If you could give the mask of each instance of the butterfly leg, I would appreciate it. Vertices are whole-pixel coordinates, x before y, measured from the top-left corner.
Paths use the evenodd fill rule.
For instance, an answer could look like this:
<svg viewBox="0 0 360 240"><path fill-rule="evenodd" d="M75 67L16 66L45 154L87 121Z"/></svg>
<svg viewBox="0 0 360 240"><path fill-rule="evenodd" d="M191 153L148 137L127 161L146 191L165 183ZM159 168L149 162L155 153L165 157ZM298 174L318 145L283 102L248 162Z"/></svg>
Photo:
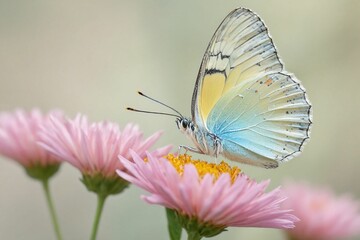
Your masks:
<svg viewBox="0 0 360 240"><path fill-rule="evenodd" d="M220 155L223 150L221 140L218 138L216 138L214 142L215 152L216 159L219 155Z"/></svg>
<svg viewBox="0 0 360 240"><path fill-rule="evenodd" d="M182 145L179 145L178 151L178 155L180 153L181 149L185 149L185 155L188 151L192 152L202 154L204 153L202 152L196 148L191 147Z"/></svg>

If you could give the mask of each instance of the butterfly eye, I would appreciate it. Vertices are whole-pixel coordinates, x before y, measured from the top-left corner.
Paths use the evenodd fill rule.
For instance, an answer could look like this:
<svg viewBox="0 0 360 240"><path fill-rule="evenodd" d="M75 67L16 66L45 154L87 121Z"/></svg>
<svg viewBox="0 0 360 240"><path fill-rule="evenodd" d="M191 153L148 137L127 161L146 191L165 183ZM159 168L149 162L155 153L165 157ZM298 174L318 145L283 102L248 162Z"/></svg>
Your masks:
<svg viewBox="0 0 360 240"><path fill-rule="evenodd" d="M183 128L187 128L187 121L182 121L182 126Z"/></svg>
<svg viewBox="0 0 360 240"><path fill-rule="evenodd" d="M194 125L191 125L191 130L194 131L195 130Z"/></svg>

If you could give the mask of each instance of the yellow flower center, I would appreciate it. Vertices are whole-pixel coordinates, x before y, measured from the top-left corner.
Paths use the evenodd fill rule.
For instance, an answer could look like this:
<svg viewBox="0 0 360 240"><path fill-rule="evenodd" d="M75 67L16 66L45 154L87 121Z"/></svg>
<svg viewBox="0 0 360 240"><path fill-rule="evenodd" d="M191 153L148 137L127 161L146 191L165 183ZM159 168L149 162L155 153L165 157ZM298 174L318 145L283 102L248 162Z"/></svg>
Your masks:
<svg viewBox="0 0 360 240"><path fill-rule="evenodd" d="M183 174L185 164L190 164L194 165L197 170L198 173L200 178L204 177L206 174L210 174L214 176L214 180L217 180L222 174L226 173L230 175L232 182L234 182L239 174L241 170L237 167L232 167L228 164L226 162L222 161L218 164L212 163L202 160L193 160L190 155L184 154L180 154L182 155L175 156L172 154L168 154L168 155L164 157L169 160L169 161L175 168L180 175Z"/></svg>

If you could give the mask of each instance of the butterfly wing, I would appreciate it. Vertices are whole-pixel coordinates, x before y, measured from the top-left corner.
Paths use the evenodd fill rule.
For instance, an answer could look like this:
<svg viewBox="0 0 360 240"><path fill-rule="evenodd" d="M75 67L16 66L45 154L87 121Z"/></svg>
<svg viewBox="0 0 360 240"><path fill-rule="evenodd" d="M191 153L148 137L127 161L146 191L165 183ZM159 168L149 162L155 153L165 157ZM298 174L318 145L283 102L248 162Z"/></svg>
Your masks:
<svg viewBox="0 0 360 240"><path fill-rule="evenodd" d="M278 161L289 159L299 152L304 142L308 137L308 130L311 122L310 105L304 90L297 80L283 71L283 65L278 56L274 45L262 20L254 13L247 9L239 8L230 13L220 25L214 35L204 56L194 90L192 102L192 114L194 122L222 139L223 153L228 159L266 167L276 167Z"/></svg>
<svg viewBox="0 0 360 240"><path fill-rule="evenodd" d="M278 72L282 71L283 67L276 53L276 50L264 24L258 16L249 10L244 8L240 8L234 10L225 18L216 31L210 42L202 61L194 89L192 101L192 113L193 121L204 126L211 110L219 99L230 89L237 85L241 84L250 80L256 76L274 72Z"/></svg>
<svg viewBox="0 0 360 240"><path fill-rule="evenodd" d="M207 125L208 129L223 140L224 155L229 159L270 168L278 166L277 162L288 160L295 156L300 152L305 141L309 136L309 129L311 122L310 105L306 97L305 91L295 77L282 73L273 73L259 78L243 86L239 86L234 88L223 96L216 104L210 113L208 118Z"/></svg>

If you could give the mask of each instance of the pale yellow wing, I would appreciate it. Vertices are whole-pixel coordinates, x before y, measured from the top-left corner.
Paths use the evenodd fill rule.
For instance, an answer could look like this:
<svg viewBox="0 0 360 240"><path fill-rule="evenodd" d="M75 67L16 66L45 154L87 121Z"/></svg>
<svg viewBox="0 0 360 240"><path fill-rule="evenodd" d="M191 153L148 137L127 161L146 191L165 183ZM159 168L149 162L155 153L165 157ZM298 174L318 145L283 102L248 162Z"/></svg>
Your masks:
<svg viewBox="0 0 360 240"><path fill-rule="evenodd" d="M232 88L239 85L244 85L248 82L271 73L282 72L283 66L277 55L275 47L265 25L259 17L249 9L239 8L233 11L225 18L216 31L209 45L203 58L195 86L192 101L192 113L193 121L197 124L206 127L206 123L210 112L221 97Z"/></svg>

